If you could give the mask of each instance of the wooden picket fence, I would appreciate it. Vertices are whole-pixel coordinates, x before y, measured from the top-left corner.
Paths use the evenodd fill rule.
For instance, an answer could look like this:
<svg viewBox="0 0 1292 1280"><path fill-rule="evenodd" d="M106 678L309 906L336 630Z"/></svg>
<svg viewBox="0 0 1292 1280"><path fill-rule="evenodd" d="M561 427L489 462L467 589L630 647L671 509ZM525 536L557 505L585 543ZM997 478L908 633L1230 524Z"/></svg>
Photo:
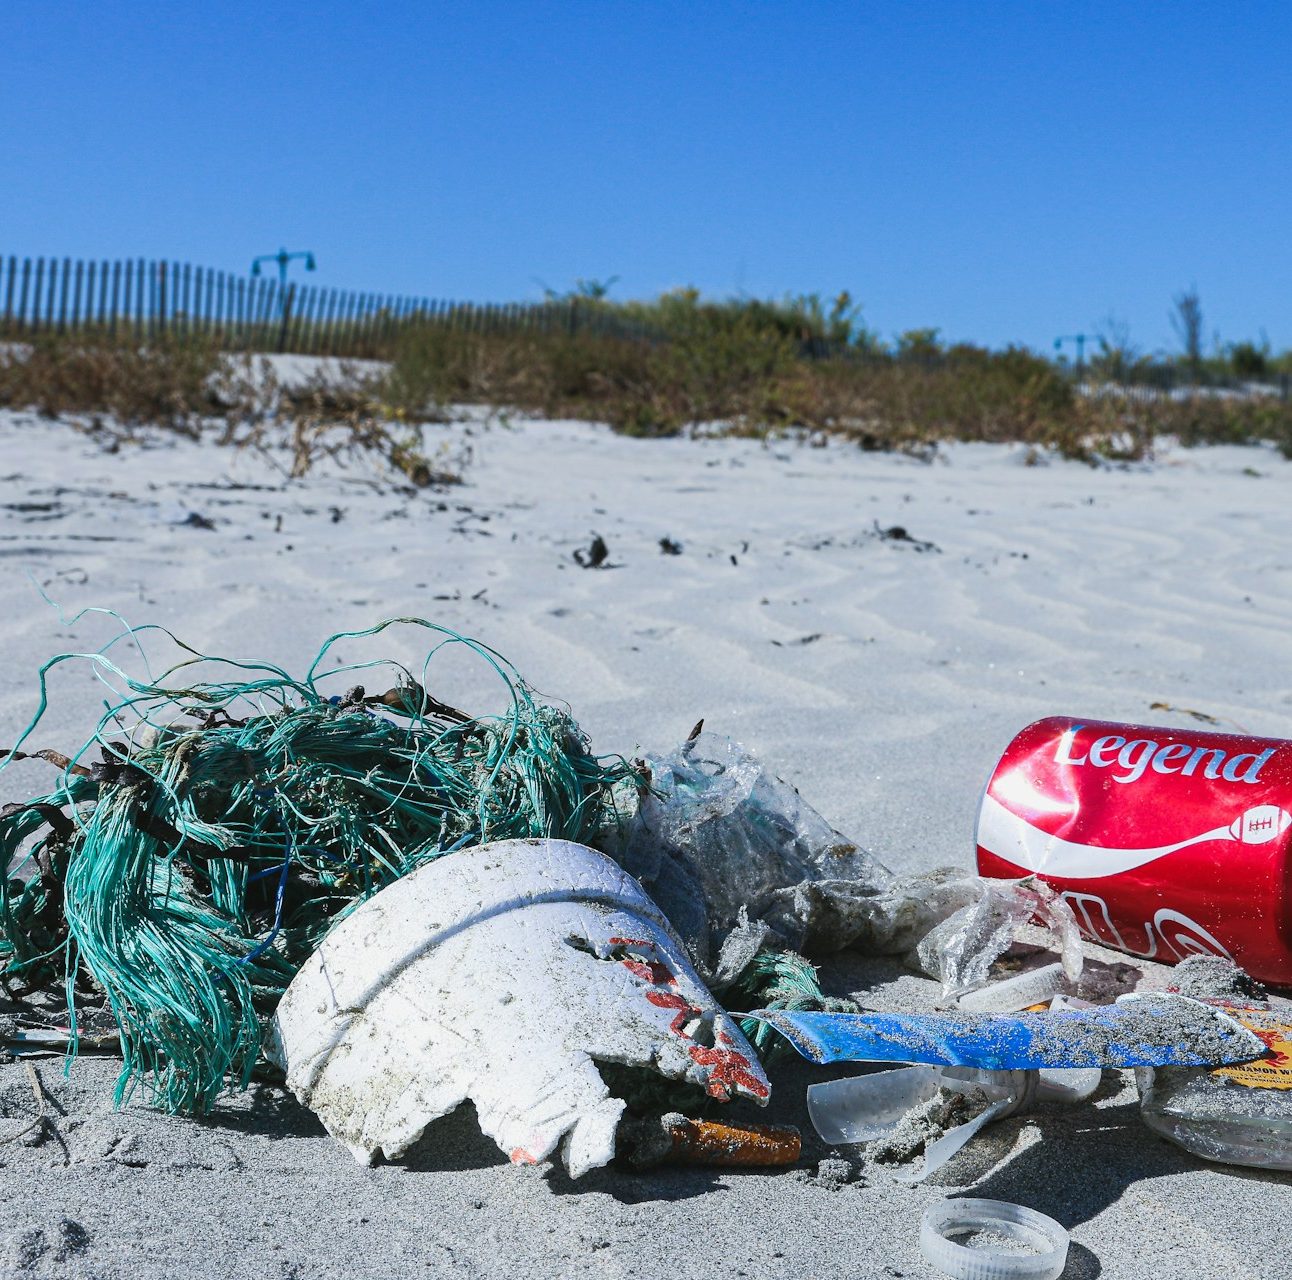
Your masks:
<svg viewBox="0 0 1292 1280"><path fill-rule="evenodd" d="M289 284L284 289L275 278L243 276L189 264L139 259L104 261L0 256L0 338L17 340L43 333L93 332L150 339L163 335L205 334L224 349L328 355L350 358L389 358L401 330L412 324L435 324L470 332L532 331L546 333L596 332L631 338L648 337L612 311L576 297L535 304L478 304Z"/></svg>

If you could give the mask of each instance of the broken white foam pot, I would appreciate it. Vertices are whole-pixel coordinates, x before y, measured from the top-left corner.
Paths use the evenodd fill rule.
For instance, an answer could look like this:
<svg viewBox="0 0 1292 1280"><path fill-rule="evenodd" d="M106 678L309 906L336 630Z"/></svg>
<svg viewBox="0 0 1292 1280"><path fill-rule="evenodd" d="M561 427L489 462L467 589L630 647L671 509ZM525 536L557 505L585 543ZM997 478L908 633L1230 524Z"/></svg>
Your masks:
<svg viewBox="0 0 1292 1280"><path fill-rule="evenodd" d="M288 1086L363 1163L402 1155L433 1120L471 1099L481 1127L515 1163L540 1163L564 1141L562 1155L572 1177L610 1162L624 1102L611 1096L595 1064L599 1061L650 1067L670 1078L692 1081L720 1100L740 1094L765 1104L771 1090L756 1056L736 1024L704 987L665 917L637 883L606 856L573 842L541 839L497 842L447 855L390 884L335 925L289 986L276 1011L268 1053L285 1071Z"/></svg>

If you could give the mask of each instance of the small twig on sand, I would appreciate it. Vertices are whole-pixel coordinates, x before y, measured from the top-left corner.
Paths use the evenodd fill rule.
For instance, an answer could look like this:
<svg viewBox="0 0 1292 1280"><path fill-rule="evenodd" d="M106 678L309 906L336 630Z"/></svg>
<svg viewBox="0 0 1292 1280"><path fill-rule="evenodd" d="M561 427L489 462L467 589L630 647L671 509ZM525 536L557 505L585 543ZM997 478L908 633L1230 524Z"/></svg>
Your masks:
<svg viewBox="0 0 1292 1280"><path fill-rule="evenodd" d="M48 1117L45 1095L38 1073L32 1063L26 1061L24 1065L29 1077L38 1110L38 1114L32 1122L16 1133L0 1138L0 1145L11 1143L20 1139L39 1128L53 1127Z"/></svg>

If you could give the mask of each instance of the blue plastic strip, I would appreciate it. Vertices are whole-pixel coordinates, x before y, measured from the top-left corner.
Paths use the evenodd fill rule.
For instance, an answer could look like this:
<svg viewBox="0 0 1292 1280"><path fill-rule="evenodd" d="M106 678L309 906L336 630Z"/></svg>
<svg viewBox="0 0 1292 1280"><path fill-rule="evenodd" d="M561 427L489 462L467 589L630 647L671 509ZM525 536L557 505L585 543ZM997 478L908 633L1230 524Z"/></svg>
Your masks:
<svg viewBox="0 0 1292 1280"><path fill-rule="evenodd" d="M1265 1054L1265 1047L1247 1031L1197 1002L1163 998L1136 1000L1095 1009L1011 1014L849 1014L760 1010L745 1016L762 1020L783 1035L803 1057L821 1064L849 1061L917 1063L999 1070L1150 1066L1216 1066L1253 1060Z"/></svg>

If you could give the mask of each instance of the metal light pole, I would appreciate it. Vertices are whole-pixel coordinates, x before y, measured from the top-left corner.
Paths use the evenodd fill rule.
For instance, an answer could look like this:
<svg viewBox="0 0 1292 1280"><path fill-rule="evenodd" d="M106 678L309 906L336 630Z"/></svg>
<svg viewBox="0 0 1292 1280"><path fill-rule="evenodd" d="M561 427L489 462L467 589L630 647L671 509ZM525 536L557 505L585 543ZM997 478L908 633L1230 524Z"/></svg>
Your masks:
<svg viewBox="0 0 1292 1280"><path fill-rule="evenodd" d="M296 259L303 259L307 271L316 270L316 261L312 251L289 252L283 247L277 254L263 255L254 258L251 267L251 275L258 278L261 274L261 264L265 262L276 262L278 266L280 287L278 299L281 323L278 347L280 351L285 350L290 326L290 310L292 303L292 295L287 288L287 276L289 263Z"/></svg>
<svg viewBox="0 0 1292 1280"><path fill-rule="evenodd" d="M1084 367L1084 348L1087 340L1093 340L1093 335L1078 334L1057 337L1054 342L1054 348L1057 352L1061 351L1062 344L1066 342L1076 343L1076 372L1079 377Z"/></svg>
<svg viewBox="0 0 1292 1280"><path fill-rule="evenodd" d="M285 294L288 266L291 261L297 259L304 259L306 271L316 270L316 261L312 251L289 252L281 248L277 254L260 255L252 260L251 275L256 278L262 274L261 264L265 262L276 262L279 270L280 290Z"/></svg>

